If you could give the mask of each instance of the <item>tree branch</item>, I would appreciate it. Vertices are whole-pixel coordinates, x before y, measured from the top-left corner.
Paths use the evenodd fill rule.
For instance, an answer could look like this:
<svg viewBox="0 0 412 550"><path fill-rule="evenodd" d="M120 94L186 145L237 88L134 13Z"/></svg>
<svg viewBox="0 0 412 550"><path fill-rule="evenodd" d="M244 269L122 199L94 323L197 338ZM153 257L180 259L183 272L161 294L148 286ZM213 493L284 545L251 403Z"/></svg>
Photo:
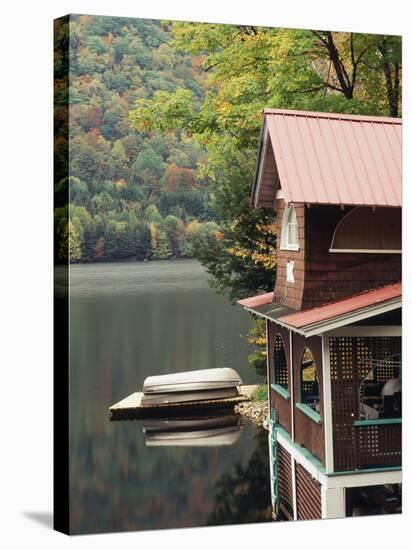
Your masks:
<svg viewBox="0 0 412 550"><path fill-rule="evenodd" d="M328 43L324 36L323 37L320 31L310 31L317 37L318 37L321 42L327 47L328 47Z"/></svg>
<svg viewBox="0 0 412 550"><path fill-rule="evenodd" d="M216 62L214 63L209 66L204 68L204 71L207 72L209 71L218 65L219 65L220 62Z"/></svg>

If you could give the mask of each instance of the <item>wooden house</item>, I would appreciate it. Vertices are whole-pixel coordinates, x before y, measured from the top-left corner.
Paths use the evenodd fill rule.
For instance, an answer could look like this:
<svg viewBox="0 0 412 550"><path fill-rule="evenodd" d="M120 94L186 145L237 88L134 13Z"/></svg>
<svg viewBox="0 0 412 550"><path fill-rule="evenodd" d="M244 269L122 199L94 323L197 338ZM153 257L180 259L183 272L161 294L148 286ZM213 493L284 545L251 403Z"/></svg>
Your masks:
<svg viewBox="0 0 412 550"><path fill-rule="evenodd" d="M311 519L400 511L401 467L401 119L281 110L265 110L256 174L252 194L253 206L273 208L277 217L277 274L274 292L238 301L248 311L267 320L267 371L271 417L270 434L273 513L278 518Z"/></svg>

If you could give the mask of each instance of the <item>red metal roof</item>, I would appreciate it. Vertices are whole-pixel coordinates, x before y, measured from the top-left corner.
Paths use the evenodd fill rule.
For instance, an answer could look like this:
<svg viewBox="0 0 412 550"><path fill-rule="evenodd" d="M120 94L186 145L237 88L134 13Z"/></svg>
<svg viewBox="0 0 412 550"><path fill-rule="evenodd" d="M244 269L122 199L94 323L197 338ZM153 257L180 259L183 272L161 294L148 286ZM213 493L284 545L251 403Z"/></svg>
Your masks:
<svg viewBox="0 0 412 550"><path fill-rule="evenodd" d="M279 322L295 328L302 328L355 312L374 305L401 297L402 293L401 283L389 285L376 289L366 291L328 304L289 314L278 318Z"/></svg>
<svg viewBox="0 0 412 550"><path fill-rule="evenodd" d="M270 292L268 293L259 295L236 301L240 305L248 308L255 307L272 303L273 301L274 292Z"/></svg>
<svg viewBox="0 0 412 550"><path fill-rule="evenodd" d="M402 120L398 118L363 116L355 115L271 109L265 109L264 115L273 149L281 187L285 202L401 207L401 142Z"/></svg>

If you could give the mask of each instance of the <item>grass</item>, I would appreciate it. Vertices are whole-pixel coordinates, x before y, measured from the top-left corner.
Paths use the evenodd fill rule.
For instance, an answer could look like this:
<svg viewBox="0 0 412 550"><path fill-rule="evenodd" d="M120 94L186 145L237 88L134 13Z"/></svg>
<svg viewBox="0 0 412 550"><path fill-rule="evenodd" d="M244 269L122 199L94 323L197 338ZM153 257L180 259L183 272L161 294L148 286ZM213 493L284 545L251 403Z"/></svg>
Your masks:
<svg viewBox="0 0 412 550"><path fill-rule="evenodd" d="M252 395L252 401L264 400L266 401L267 400L268 392L268 386L265 384L258 386Z"/></svg>

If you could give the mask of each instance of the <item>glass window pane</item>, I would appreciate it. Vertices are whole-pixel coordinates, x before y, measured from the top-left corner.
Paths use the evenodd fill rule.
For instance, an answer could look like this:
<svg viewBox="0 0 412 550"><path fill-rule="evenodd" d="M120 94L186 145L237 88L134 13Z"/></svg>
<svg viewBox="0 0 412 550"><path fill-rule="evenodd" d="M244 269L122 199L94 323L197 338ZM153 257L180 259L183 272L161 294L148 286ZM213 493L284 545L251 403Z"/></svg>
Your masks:
<svg viewBox="0 0 412 550"><path fill-rule="evenodd" d="M305 348L302 355L300 374L300 401L320 413L319 401L320 399L319 392L319 385L317 376L316 363L313 354L309 348Z"/></svg>

